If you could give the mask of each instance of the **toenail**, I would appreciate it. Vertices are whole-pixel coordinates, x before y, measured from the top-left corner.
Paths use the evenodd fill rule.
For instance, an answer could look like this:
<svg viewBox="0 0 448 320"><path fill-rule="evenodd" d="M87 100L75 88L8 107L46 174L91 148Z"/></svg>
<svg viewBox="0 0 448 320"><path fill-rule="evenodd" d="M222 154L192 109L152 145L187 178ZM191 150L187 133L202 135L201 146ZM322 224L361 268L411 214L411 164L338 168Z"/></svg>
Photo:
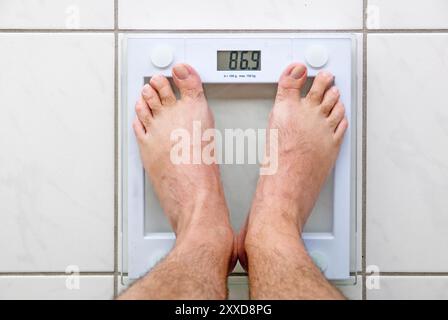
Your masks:
<svg viewBox="0 0 448 320"><path fill-rule="evenodd" d="M304 75L305 71L305 67L302 65L298 65L293 68L290 75L291 75L291 77L295 79L299 79Z"/></svg>
<svg viewBox="0 0 448 320"><path fill-rule="evenodd" d="M145 95L149 95L150 91L149 87L150 88L149 84L145 84L143 87L142 93Z"/></svg>
<svg viewBox="0 0 448 320"><path fill-rule="evenodd" d="M153 83L157 83L161 81L159 80L163 77L159 74L152 76L150 80L150 84L151 82Z"/></svg>
<svg viewBox="0 0 448 320"><path fill-rule="evenodd" d="M189 70L183 65L176 65L173 69L173 71L176 77L182 80L186 79L189 75Z"/></svg>
<svg viewBox="0 0 448 320"><path fill-rule="evenodd" d="M333 76L332 74L326 71L322 71L321 73L320 71L320 75L325 78L332 78Z"/></svg>
<svg viewBox="0 0 448 320"><path fill-rule="evenodd" d="M331 89L333 93L337 95L338 93L339 95L339 90L335 87L334 87Z"/></svg>

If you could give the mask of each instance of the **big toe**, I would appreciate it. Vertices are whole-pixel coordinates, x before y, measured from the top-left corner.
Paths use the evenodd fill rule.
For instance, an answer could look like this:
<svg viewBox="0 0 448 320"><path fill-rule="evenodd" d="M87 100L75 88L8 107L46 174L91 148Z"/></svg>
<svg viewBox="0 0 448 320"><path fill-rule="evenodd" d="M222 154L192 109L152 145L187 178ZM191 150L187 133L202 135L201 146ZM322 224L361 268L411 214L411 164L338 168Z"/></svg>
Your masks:
<svg viewBox="0 0 448 320"><path fill-rule="evenodd" d="M307 78L306 73L307 70L304 64L299 63L295 63L288 66L284 71L281 76L279 80L276 99L277 101L281 100L298 99L300 96L300 91L305 83Z"/></svg>
<svg viewBox="0 0 448 320"><path fill-rule="evenodd" d="M175 83L179 90L182 99L194 99L192 100L204 99L204 92L201 80L198 74L190 65L184 64L176 64L173 69L173 79Z"/></svg>

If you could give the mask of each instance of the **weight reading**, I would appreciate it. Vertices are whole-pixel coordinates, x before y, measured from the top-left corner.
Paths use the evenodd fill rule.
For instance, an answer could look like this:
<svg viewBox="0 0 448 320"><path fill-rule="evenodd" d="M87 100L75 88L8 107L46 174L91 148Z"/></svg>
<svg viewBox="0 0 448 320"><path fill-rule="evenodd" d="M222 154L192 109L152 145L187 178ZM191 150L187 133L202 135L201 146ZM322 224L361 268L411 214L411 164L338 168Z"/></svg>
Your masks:
<svg viewBox="0 0 448 320"><path fill-rule="evenodd" d="M217 71L240 70L261 70L261 51L217 51Z"/></svg>

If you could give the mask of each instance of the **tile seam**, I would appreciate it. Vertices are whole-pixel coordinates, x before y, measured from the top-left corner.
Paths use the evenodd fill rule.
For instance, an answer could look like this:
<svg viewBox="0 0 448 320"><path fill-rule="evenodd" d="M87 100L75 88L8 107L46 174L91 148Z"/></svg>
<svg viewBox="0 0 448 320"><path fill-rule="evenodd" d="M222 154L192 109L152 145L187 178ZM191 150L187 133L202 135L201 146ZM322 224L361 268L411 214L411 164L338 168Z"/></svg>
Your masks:
<svg viewBox="0 0 448 320"><path fill-rule="evenodd" d="M34 271L32 272L0 272L0 277L15 276L66 276L73 275L72 273L60 272L57 271L53 272L38 272ZM114 276L116 272L90 272L86 271L77 273L81 276Z"/></svg>
<svg viewBox="0 0 448 320"><path fill-rule="evenodd" d="M362 203L361 207L362 227L361 235L362 239L361 249L362 253L362 267L361 265L362 273L362 300L366 300L366 274L365 276L366 268L366 214L366 160L367 140L366 136L367 120L367 109L366 105L367 101L367 29L366 25L367 17L367 10L368 0L363 0L363 10L362 14L363 20L363 27L362 34L363 32L362 65L362 115L362 186Z"/></svg>
<svg viewBox="0 0 448 320"><path fill-rule="evenodd" d="M82 33L162 33L232 33L278 33L282 32L287 33L347 33L347 32L371 34L387 34L391 33L404 34L414 34L437 33L448 33L448 29L365 29L367 30L361 29L243 29L239 30L229 29L185 29L181 30L171 29L120 29L115 29L0 29L0 33Z"/></svg>
<svg viewBox="0 0 448 320"><path fill-rule="evenodd" d="M119 209L118 206L118 176L119 172L118 159L118 152L119 148L118 143L118 131L119 133L118 122L119 111L118 90L119 86L118 83L119 79L118 70L118 0L114 0L114 267L113 290L113 297L116 297L118 293L118 261L119 257L118 248L119 239L118 226L119 219L118 214Z"/></svg>

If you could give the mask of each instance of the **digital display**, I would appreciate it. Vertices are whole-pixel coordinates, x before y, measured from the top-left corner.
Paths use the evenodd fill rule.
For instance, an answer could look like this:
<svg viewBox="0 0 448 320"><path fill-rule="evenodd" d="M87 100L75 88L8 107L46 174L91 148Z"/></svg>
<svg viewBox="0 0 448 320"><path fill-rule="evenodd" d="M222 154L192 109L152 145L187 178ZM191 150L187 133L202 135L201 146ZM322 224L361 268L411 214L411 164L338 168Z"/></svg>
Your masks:
<svg viewBox="0 0 448 320"><path fill-rule="evenodd" d="M217 71L230 71L234 70L238 71L247 70L261 70L261 51L237 51L235 50L231 51L217 51Z"/></svg>

